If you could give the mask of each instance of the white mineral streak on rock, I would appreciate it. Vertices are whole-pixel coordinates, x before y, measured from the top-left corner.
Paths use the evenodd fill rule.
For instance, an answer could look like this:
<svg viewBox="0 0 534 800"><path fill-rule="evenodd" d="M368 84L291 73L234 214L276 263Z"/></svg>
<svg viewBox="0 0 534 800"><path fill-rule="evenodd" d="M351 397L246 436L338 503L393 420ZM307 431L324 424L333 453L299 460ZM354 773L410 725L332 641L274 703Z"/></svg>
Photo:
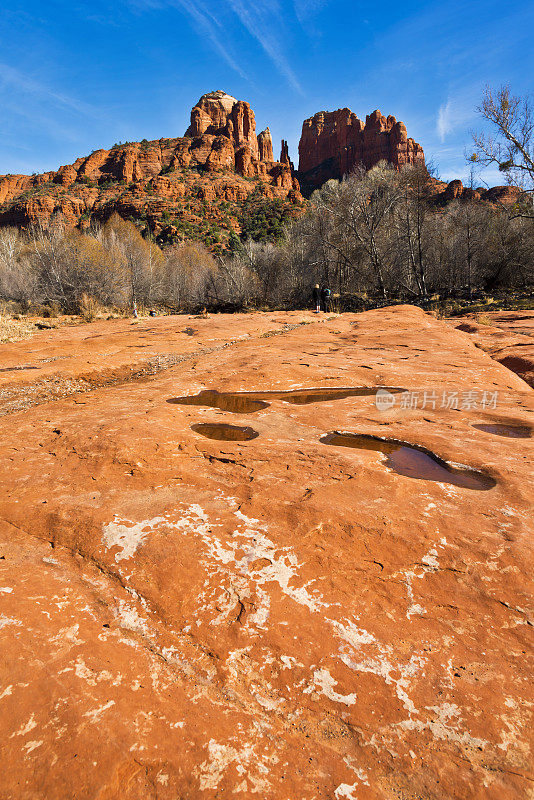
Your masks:
<svg viewBox="0 0 534 800"><path fill-rule="evenodd" d="M110 681L112 685L119 685L122 681L122 676L120 673L113 679L112 673L107 670L94 671L86 666L84 659L80 656L78 656L74 668L74 672L77 677L83 680L89 685L94 686L99 682L106 681ZM61 672L71 671L73 668L66 668Z"/></svg>
<svg viewBox="0 0 534 800"><path fill-rule="evenodd" d="M443 547L447 544L446 539L442 538L439 545L430 549L428 553L424 554L421 558L421 563L411 570L405 570L394 575L393 577L401 576L406 586L409 601L409 605L406 612L407 619L411 620L412 616L419 616L427 612L423 606L415 602L413 584L414 579L420 579L424 578L426 574L434 572L439 568L438 553L437 546Z"/></svg>
<svg viewBox="0 0 534 800"><path fill-rule="evenodd" d="M199 765L196 772L199 779L200 790L211 789L216 789L228 768L232 764L239 776L246 776L245 780L234 788L234 793L246 792L255 793L264 792L270 788L268 777L270 764L276 763L278 759L275 755L258 757L255 751L255 747L250 743L239 743L238 748L228 744L221 744L212 739L208 742L208 758ZM247 789L247 783L252 785L251 789Z"/></svg>
<svg viewBox="0 0 534 800"><path fill-rule="evenodd" d="M313 679L313 684L304 689L304 694L309 694L316 688L320 689L324 695L333 701L347 705L353 705L357 699L357 695L353 693L347 695L343 695L335 691L334 687L337 683L328 670L324 668L314 670Z"/></svg>
<svg viewBox="0 0 534 800"><path fill-rule="evenodd" d="M357 782L351 785L344 783L339 785L336 789L334 793L336 800L357 800L357 798L354 794L357 786Z"/></svg>
<svg viewBox="0 0 534 800"><path fill-rule="evenodd" d="M131 606L123 600L119 600L116 614L122 628L146 635L149 633L148 622L140 616L135 608Z"/></svg>
<svg viewBox="0 0 534 800"><path fill-rule="evenodd" d="M423 667L426 662L424 658L414 655L406 665L395 664L386 659L390 648L386 648L384 657L368 658L362 661L358 662L354 660L349 656L345 654L340 656L341 660L350 668L357 671L370 673L382 677L387 685L391 685L395 687L395 691L398 698L402 703L405 709L412 713L418 713L416 708L413 702L406 692L410 685L410 677ZM401 672L401 677L397 679L392 678L391 672Z"/></svg>
<svg viewBox="0 0 534 800"><path fill-rule="evenodd" d="M21 736L25 735L38 726L35 720L35 715L36 714L32 713L28 721L24 724L23 724L19 730L11 734L10 738L17 736Z"/></svg>
<svg viewBox="0 0 534 800"><path fill-rule="evenodd" d="M266 526L258 520L245 516L239 509L233 513L245 526L244 530L239 529L234 533L240 537L248 539L248 545L242 546L245 553L242 559L236 562L237 568L244 574L249 573L250 565L258 560L265 559L272 563L254 570L250 573L255 583L260 585L273 582L278 584L283 593L299 604L306 606L313 612L329 606L318 593L310 593L308 589L309 583L297 588L288 585L297 576L300 566L296 554L287 547L281 548L265 535Z"/></svg>
<svg viewBox="0 0 534 800"><path fill-rule="evenodd" d="M295 666L305 666L299 662L293 656L281 655L280 659L286 669L291 669Z"/></svg>
<svg viewBox="0 0 534 800"><path fill-rule="evenodd" d="M336 633L344 642L357 649L362 645L374 643L376 640L374 636L364 629L358 628L352 621L347 620L345 624L335 620L326 620L332 625Z"/></svg>
<svg viewBox="0 0 534 800"><path fill-rule="evenodd" d="M28 754L43 744L43 740L39 740L41 741L31 741L27 743L24 747L24 748Z"/></svg>
<svg viewBox="0 0 534 800"><path fill-rule="evenodd" d="M235 517L237 524L227 540L220 537L217 530L223 528L223 520L210 518L207 511L197 502L185 507L177 519L176 512L136 524L130 523L128 538L124 539L125 531L110 530L107 546L119 545L122 551L115 556L116 560L131 556L149 533L161 527L177 531L182 535L199 537L205 549L204 559L210 575L199 598L199 608L214 605L218 613L211 621L212 625L224 624L241 614L241 608L246 602L247 613L243 617L243 629L252 631L267 628L272 597L269 585L276 584L284 595L315 614L333 606L307 584L297 586L301 565L296 554L290 547L277 545L267 534L268 528L264 523L241 512L235 499L220 492L217 496ZM391 648L380 645L375 636L350 619L340 621L323 617L324 623L341 642L338 658L353 671L379 675L391 687L411 718L397 725L418 730L429 728L435 737L450 738L452 729L441 719L436 722L413 720L411 715L421 716L408 694L412 678L425 667L426 659L415 653L407 664L395 664ZM199 766L200 788L216 788L230 762L247 759L247 748L219 744L212 739L209 749L209 759ZM438 548L447 544L443 538L438 544L430 549L413 568L397 573L406 583L409 601L406 617L426 612L414 600L413 581L439 569ZM304 694L318 690L335 702L351 705L358 701L355 693L343 695L335 690L336 682L327 668L315 668L311 684L304 680ZM124 627L147 634L147 623L133 609L122 601L119 605L119 616ZM226 662L232 674L246 670L241 657L249 658L244 650L234 665L231 658ZM336 793L337 798L352 798L356 785L341 784ZM279 702L262 694L256 698L260 705L274 710ZM293 656L285 655L280 658L285 668L289 669L299 663ZM458 734L461 741L476 741L467 733ZM249 784L244 783L242 791L250 791L251 777L247 775ZM214 577L219 571L221 582L214 587ZM208 595L209 589L218 589L218 595ZM181 660L169 652L166 656L175 661ZM260 779L259 788L251 791L263 791ZM354 772L363 781L365 775ZM213 561L217 566L213 574Z"/></svg>
<svg viewBox="0 0 534 800"><path fill-rule="evenodd" d="M95 723L104 712L116 704L114 700L110 700L109 702L97 708L90 711L85 712L82 716L89 718L91 722Z"/></svg>
<svg viewBox="0 0 534 800"><path fill-rule="evenodd" d="M266 526L258 520L246 516L238 509L233 512L240 523L233 533L236 540L224 543L213 533L218 523L210 523L208 515L199 504L191 504L185 511L184 516L179 521L165 520L167 526L184 534L189 533L200 537L207 550L207 555L217 562L225 566L231 565L242 576L253 581L256 592L256 611L247 619L247 624L263 628L268 618L271 599L262 586L272 582L277 583L284 594L299 604L307 606L313 613L327 606L319 594L308 590L309 584L299 587L289 586L298 575L300 566L295 553L288 547L279 547L265 534ZM262 559L271 562L254 570L251 565ZM231 508L235 508L236 502L231 498L224 498ZM226 618L223 612L212 624L219 624ZM244 551L242 558L236 559L237 549ZM234 589L238 585L233 577ZM244 591L245 583L240 588Z"/></svg>
<svg viewBox="0 0 534 800"><path fill-rule="evenodd" d="M407 730L415 730L420 732L426 729L430 730L434 738L440 740L446 740L472 747L484 747L489 744L486 740L476 737L471 736L468 732L459 730L459 725L461 721L459 708L456 705L448 703L444 703L439 706L429 706L425 709L434 713L431 715L438 718L424 722L420 720L408 719L399 723L398 727Z"/></svg>
<svg viewBox="0 0 534 800"><path fill-rule="evenodd" d="M121 548L115 555L115 562L117 563L122 560L131 558L145 541L148 535L166 519L163 517L157 517L137 523L115 517L114 521L104 526L102 538L105 545L108 550L114 547Z"/></svg>
<svg viewBox="0 0 534 800"><path fill-rule="evenodd" d="M368 780L368 776L364 769L361 768L354 765L355 759L349 755L344 757L344 761L347 766L351 769L361 782L368 786L370 785Z"/></svg>
<svg viewBox="0 0 534 800"><path fill-rule="evenodd" d="M78 638L79 624L77 623L69 627L60 629L57 635L50 638L50 642L62 644L63 643L68 642L75 645L79 645L84 644L83 640Z"/></svg>
<svg viewBox="0 0 534 800"><path fill-rule="evenodd" d="M254 693L254 696L258 703L267 710L272 711L276 710L283 701L282 699L275 699L259 693Z"/></svg>
<svg viewBox="0 0 534 800"><path fill-rule="evenodd" d="M8 617L4 615L0 615L0 629L9 626L9 625L20 626L22 625L22 622L18 620Z"/></svg>

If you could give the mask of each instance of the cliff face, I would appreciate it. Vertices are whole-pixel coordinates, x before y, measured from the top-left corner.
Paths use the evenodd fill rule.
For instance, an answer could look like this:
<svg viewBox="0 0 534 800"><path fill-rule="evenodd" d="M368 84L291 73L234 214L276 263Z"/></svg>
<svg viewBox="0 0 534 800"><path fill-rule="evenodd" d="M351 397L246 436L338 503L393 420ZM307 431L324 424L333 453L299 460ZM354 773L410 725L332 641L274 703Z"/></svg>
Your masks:
<svg viewBox="0 0 534 800"><path fill-rule="evenodd" d="M327 180L334 178L339 179L360 164L369 169L383 159L398 167L408 164L424 163L423 148L407 135L406 126L391 116L385 117L377 110L366 117L365 123L347 108L332 112L319 112L312 117L304 121L299 148L299 176L304 186L311 190L320 186Z"/></svg>
<svg viewBox="0 0 534 800"><path fill-rule="evenodd" d="M115 211L128 218L145 220L148 230L165 238L194 238L195 230L206 226L236 229L239 206L255 189L268 199L280 199L299 208L303 198L286 152L278 162L274 160L272 138L268 128L257 136L254 113L247 102L239 101L220 90L203 96L191 111L191 123L184 137L115 145L111 150L100 149L54 171L35 176L9 175L0 177L0 225L26 226L37 221L46 224L53 214L60 212L68 224L88 225L91 219L104 220Z"/></svg>

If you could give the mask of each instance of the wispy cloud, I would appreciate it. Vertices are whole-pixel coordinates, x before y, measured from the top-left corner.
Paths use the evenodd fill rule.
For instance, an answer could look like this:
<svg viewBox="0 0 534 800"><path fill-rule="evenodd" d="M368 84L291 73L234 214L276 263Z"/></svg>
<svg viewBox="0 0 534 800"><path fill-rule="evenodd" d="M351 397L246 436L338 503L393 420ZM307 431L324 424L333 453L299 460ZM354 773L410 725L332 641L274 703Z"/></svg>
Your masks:
<svg viewBox="0 0 534 800"><path fill-rule="evenodd" d="M280 32L284 27L284 21L278 0L228 0L233 10L250 35L255 38L281 74L287 79L289 83L297 92L302 93L302 89L296 75L290 66L280 46Z"/></svg>
<svg viewBox="0 0 534 800"><path fill-rule="evenodd" d="M218 52L228 64L233 69L244 79L248 77L242 68L230 52L226 44L223 43L224 31L222 26L218 19L208 8L197 1L189 0L174 0L175 4L182 8L190 17L200 34L207 36Z"/></svg>
<svg viewBox="0 0 534 800"><path fill-rule="evenodd" d="M141 11L152 10L159 10L170 7L176 8L183 11L190 19L198 34L209 41L226 63L244 79L248 81L248 76L240 65L231 51L228 41L228 37L220 20L202 0L163 0L128 0L129 6Z"/></svg>
<svg viewBox="0 0 534 800"><path fill-rule="evenodd" d="M309 18L328 2L328 0L294 0L294 5L295 15L301 24L305 23Z"/></svg>
<svg viewBox="0 0 534 800"><path fill-rule="evenodd" d="M39 100L45 101L85 116L96 118L101 116L100 111L93 106L56 90L39 82L7 64L0 62L0 88L7 89L15 89L19 92L31 95Z"/></svg>
<svg viewBox="0 0 534 800"><path fill-rule="evenodd" d="M446 100L439 107L436 118L436 130L440 140L443 143L449 135L461 128L463 128L475 119L476 115L475 107L480 96L481 88L478 84L462 88L457 92L451 91Z"/></svg>
<svg viewBox="0 0 534 800"><path fill-rule="evenodd" d="M131 8L143 11L163 9L171 7L183 11L190 19L198 34L209 41L225 62L244 79L251 81L250 76L242 64L242 60L238 59L232 46L232 32L228 14L235 15L248 34L254 38L274 64L277 69L297 92L302 93L300 83L283 50L282 39L288 28L286 19L287 13L279 0L125 0ZM301 23L328 0L294 0L295 15Z"/></svg>
<svg viewBox="0 0 534 800"><path fill-rule="evenodd" d="M436 126L441 142L444 142L447 135L453 131L452 109L452 101L449 99L439 107Z"/></svg>

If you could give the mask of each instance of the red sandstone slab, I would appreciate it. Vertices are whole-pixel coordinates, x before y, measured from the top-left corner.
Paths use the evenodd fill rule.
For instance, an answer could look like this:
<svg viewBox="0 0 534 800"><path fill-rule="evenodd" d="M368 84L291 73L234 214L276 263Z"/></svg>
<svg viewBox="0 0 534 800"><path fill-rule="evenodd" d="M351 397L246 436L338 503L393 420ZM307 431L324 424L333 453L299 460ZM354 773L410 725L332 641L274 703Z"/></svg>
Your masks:
<svg viewBox="0 0 534 800"><path fill-rule="evenodd" d="M475 429L472 424L500 420L532 426L532 391L522 380L473 345L468 336L410 306L318 320L275 335L258 337L286 321L285 314L206 319L202 335L234 343L214 353L202 353L144 380L102 387L4 416L0 422L0 571L2 659L0 691L4 794L10 798L113 798L240 797L371 800L403 797L504 799L528 797L531 782L532 626L532 462L534 439L505 439ZM378 411L372 397L354 397L308 405L292 405L279 398L255 413L236 416L218 409L171 405L166 400L205 389L244 391L377 384L405 387L412 391L459 392L460 408L402 407L400 399L390 411ZM475 491L394 474L379 453L324 446L319 437L333 429L379 435L422 445L446 460L486 472L498 482L490 491ZM261 435L248 442L209 441L190 429L200 421L250 425ZM497 408L466 407L463 401L471 392L498 392ZM101 327L103 343L83 354L96 367L98 353L113 349L114 325Z"/></svg>

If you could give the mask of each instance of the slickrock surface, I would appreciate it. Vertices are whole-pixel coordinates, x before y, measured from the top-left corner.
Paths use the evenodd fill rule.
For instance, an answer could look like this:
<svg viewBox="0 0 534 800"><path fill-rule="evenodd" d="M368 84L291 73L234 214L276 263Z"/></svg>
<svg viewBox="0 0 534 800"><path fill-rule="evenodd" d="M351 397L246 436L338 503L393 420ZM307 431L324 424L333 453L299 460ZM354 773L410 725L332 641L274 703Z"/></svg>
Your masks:
<svg viewBox="0 0 534 800"><path fill-rule="evenodd" d="M389 800L401 798L506 800L532 798L532 482L533 439L503 438L472 428L473 424L499 422L533 428L532 389L475 345L468 335L408 305L357 315L271 314L119 320L36 334L32 339L0 347L3 417L0 421L0 584L2 800L255 798L283 800ZM447 461L470 466L496 479L495 487L482 492L400 475L388 469L381 453L324 445L319 438L332 431L374 434L421 445ZM166 401L205 390L240 391L387 385L419 392L419 407L403 408L400 394L391 410L378 411L372 397L354 397L296 406L277 398L259 412L238 414ZM220 442L202 437L190 427L203 422L248 426L260 434L247 442ZM458 392L459 408L441 408L442 392ZM437 393L436 408L420 407L424 391ZM496 408L481 408L482 393L495 398Z"/></svg>
<svg viewBox="0 0 534 800"><path fill-rule="evenodd" d="M312 117L304 121L299 146L299 174L306 188L317 188L327 180L333 178L339 179L359 165L369 169L383 159L398 167L408 164L424 164L424 153L422 147L407 135L406 126L391 115L385 118L378 109L366 117L365 124L351 109L346 108L331 112L319 112Z"/></svg>
<svg viewBox="0 0 534 800"><path fill-rule="evenodd" d="M534 311L499 311L484 314L484 323L479 322L480 315L466 315L461 321L450 319L449 323L471 335L476 345L488 353L495 359L517 374L530 386L534 388Z"/></svg>

